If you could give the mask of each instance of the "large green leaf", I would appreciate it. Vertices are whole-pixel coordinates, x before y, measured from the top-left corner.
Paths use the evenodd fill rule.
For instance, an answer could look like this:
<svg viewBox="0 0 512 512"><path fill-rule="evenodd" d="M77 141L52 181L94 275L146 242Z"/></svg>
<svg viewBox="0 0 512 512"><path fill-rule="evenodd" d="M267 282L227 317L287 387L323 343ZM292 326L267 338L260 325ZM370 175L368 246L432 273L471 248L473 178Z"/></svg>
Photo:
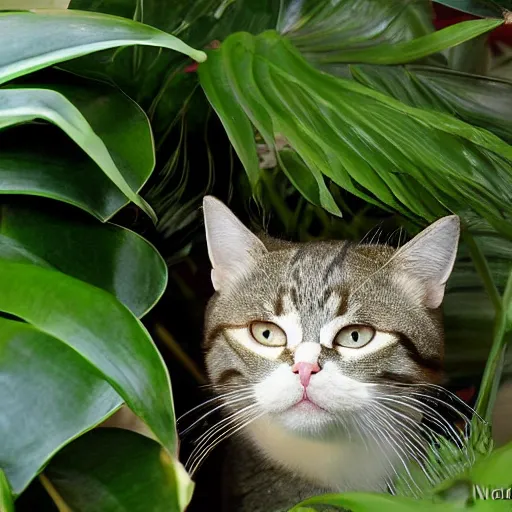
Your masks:
<svg viewBox="0 0 512 512"><path fill-rule="evenodd" d="M211 51L207 62L199 66L200 81L208 97L224 124L230 123L227 107L237 104L265 138L282 134L312 172L320 172L342 187L365 200L396 210L405 215L431 220L451 210L462 214L469 206L511 237L512 227L502 220L511 213L512 148L493 134L460 121L448 115L411 107L357 83L329 76L312 68L288 42L274 32L267 32L257 37L242 33L231 35L219 50ZM237 153L242 143L230 134ZM243 152L253 151L253 147L243 145Z"/></svg>
<svg viewBox="0 0 512 512"><path fill-rule="evenodd" d="M94 366L57 338L48 335L36 328L25 323L0 318L0 372L2 379L0 390L0 402L2 406L2 421L0 425L0 465L6 473L15 494L20 494L59 448L103 420L121 405L122 400L107 382L101 378Z"/></svg>
<svg viewBox="0 0 512 512"><path fill-rule="evenodd" d="M4 472L0 468L0 512L14 512L14 505L11 492L10 486L8 482Z"/></svg>
<svg viewBox="0 0 512 512"><path fill-rule="evenodd" d="M99 287L113 294L138 317L143 316L158 300L165 289L167 278L167 267L162 258L152 245L132 231L110 224L99 224L87 216L68 207L50 211L46 203L36 207L31 200L30 207L4 204L1 210L0 223L0 258L13 261L29 262L49 268L54 268L71 276Z"/></svg>
<svg viewBox="0 0 512 512"><path fill-rule="evenodd" d="M502 24L503 20L473 20L459 23L412 40L393 44L384 42L374 47L348 50L344 49L332 49L328 51L322 46L322 51L314 54L306 53L308 59L319 64L347 62L365 62L377 64L400 64L415 61L462 43L494 29Z"/></svg>
<svg viewBox="0 0 512 512"><path fill-rule="evenodd" d="M82 208L102 220L106 220L127 203L127 198L99 167L70 140L57 132L53 126L39 124L35 126L24 125L0 132L0 171L1 181L0 192L39 195L55 198ZM151 130L144 112L123 93L104 84L67 79L69 83L64 84L61 76L54 84L42 84L39 88L50 89L47 94L60 99L62 94L78 109L94 131L102 140L114 162L131 189L135 192L141 188L153 170L154 158Z"/></svg>
<svg viewBox="0 0 512 512"><path fill-rule="evenodd" d="M148 426L168 451L174 453L176 446L173 403L168 372L147 331L131 312L108 292L60 272L32 264L0 260L0 310L17 316L34 326L39 331L55 338L72 348L94 367L96 372L111 384L128 405Z"/></svg>
<svg viewBox="0 0 512 512"><path fill-rule="evenodd" d="M68 10L49 10L36 12L4 13L0 15L0 83L10 80L54 64L104 49L129 45L146 45L167 48L186 54L198 61L205 60L205 54L190 47L175 37L149 26L127 19L103 14ZM16 46L11 44L14 37L17 42Z"/></svg>
<svg viewBox="0 0 512 512"><path fill-rule="evenodd" d="M75 441L58 453L45 470L45 474L65 504L75 512L182 512L190 500L194 485L181 465L169 457L158 444L147 438L128 431L118 429L102 428L90 432Z"/></svg>
<svg viewBox="0 0 512 512"><path fill-rule="evenodd" d="M125 196L139 206L156 220L155 214L147 203L133 191L116 165L106 146L81 113L66 97L56 91L46 89L28 88L6 89L0 90L0 119L4 120L3 127L25 122L34 119L44 119L55 124L65 131L74 142L83 149ZM9 185L2 192L11 192Z"/></svg>

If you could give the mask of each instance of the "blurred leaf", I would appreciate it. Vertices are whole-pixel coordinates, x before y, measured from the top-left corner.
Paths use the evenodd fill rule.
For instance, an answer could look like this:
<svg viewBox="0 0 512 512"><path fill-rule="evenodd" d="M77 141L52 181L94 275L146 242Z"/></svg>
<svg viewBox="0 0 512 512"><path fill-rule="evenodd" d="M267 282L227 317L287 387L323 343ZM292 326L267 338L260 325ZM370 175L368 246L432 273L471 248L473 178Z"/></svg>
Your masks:
<svg viewBox="0 0 512 512"><path fill-rule="evenodd" d="M397 2L390 0L375 2L371 0L346 0L342 2L318 2L314 0L285 0L281 10L277 30L287 35L293 43L307 57L332 51L343 51L373 47L385 43L401 43L426 35L433 32L431 4L428 0L419 0L408 2Z"/></svg>
<svg viewBox="0 0 512 512"><path fill-rule="evenodd" d="M167 450L173 453L176 447L173 404L168 372L147 331L131 312L106 291L56 271L31 264L0 260L0 310L15 315L31 324L40 332L54 337L72 348L94 367L98 374L110 383L133 411L144 421Z"/></svg>
<svg viewBox="0 0 512 512"><path fill-rule="evenodd" d="M450 48L494 29L502 24L503 20L472 20L459 23L413 40L393 44L383 42L377 46L368 48L335 50L315 54L314 58L310 53L306 55L309 60L320 64L350 62L366 62L376 64L398 64L416 61L445 49Z"/></svg>
<svg viewBox="0 0 512 512"><path fill-rule="evenodd" d="M30 208L21 206L4 204L1 210L0 227L0 258L13 261L32 263L61 271L71 276L99 287L111 293L137 316L140 317L147 313L158 300L165 289L167 278L167 267L162 258L153 246L133 231L110 224L99 224L83 214L78 214L67 208L60 208L55 212L49 212L46 203L36 208L32 202Z"/></svg>
<svg viewBox="0 0 512 512"><path fill-rule="evenodd" d="M55 198L82 208L102 220L106 220L127 203L126 197L103 172L70 141L66 140L50 126L26 126L0 132L0 173L3 193L27 193ZM154 159L151 131L146 115L133 101L116 89L96 82L84 82L67 78L68 84L64 84L60 77L57 83L40 85L65 96L80 111L96 134L101 138L113 160L132 190L138 191L152 172Z"/></svg>
<svg viewBox="0 0 512 512"><path fill-rule="evenodd" d="M270 146L277 133L282 134L312 172L321 172L341 187L365 200L411 217L417 216L430 221L450 211L463 213L469 206L511 238L512 226L503 220L512 213L510 181L512 174L512 147L490 133L462 122L449 115L411 107L361 85L324 74L311 67L289 43L274 32L267 32L257 37L242 33L234 34L224 42L220 49L210 52L208 61L199 66L199 78L211 102L224 124L229 124L233 105L247 116ZM243 154L255 151L255 143L245 143L229 135L247 170L248 164Z"/></svg>
<svg viewBox="0 0 512 512"><path fill-rule="evenodd" d="M27 12L0 14L0 79L0 83L10 80L48 66L90 53L108 48L138 44L168 48L188 55L198 61L203 61L205 57L204 53L193 49L175 37L143 24L122 18L96 13L65 10L48 10L35 13ZM14 37L18 43L14 46L10 43Z"/></svg>
<svg viewBox="0 0 512 512"><path fill-rule="evenodd" d="M488 75L488 69L491 61L492 51L488 43L488 34L481 35L466 42L448 49L444 52L446 56L448 68L452 70L481 76Z"/></svg>
<svg viewBox="0 0 512 512"><path fill-rule="evenodd" d="M481 17L495 17L500 18L503 16L504 10L512 10L512 4L510 0L434 0L434 2L451 8L460 11Z"/></svg>
<svg viewBox="0 0 512 512"><path fill-rule="evenodd" d="M79 354L58 339L48 335L34 327L24 323L0 318L0 372L2 379L0 390L0 402L2 406L2 421L0 425L0 465L6 473L15 494L20 494L59 448L102 421L111 414L122 404L122 400L106 381L101 378L95 367Z"/></svg>
<svg viewBox="0 0 512 512"><path fill-rule="evenodd" d="M291 509L290 512L295 512L302 507L306 505L328 505L335 506L355 512L374 512L377 510L380 512L410 512L414 510L418 512L429 512L434 509L437 512L455 512L455 509L449 504L435 504L429 500L424 500L373 493L345 493L343 494L328 494L308 499Z"/></svg>
<svg viewBox="0 0 512 512"><path fill-rule="evenodd" d="M14 512L14 505L11 493L10 485L6 478L5 474L0 468L0 512Z"/></svg>
<svg viewBox="0 0 512 512"><path fill-rule="evenodd" d="M391 96L411 106L452 114L471 124L487 129L510 143L512 142L512 127L510 120L512 113L512 83L502 80L460 73L452 70L422 66L393 67L389 66L350 65L348 70L352 77L361 83ZM341 68L325 68L325 70L334 73L343 72Z"/></svg>
<svg viewBox="0 0 512 512"><path fill-rule="evenodd" d="M67 9L70 0L0 0L0 10L18 10L41 9Z"/></svg>
<svg viewBox="0 0 512 512"><path fill-rule="evenodd" d="M6 89L0 90L0 118L9 120L11 125L35 119L44 119L55 124L65 131L70 138L83 149L125 196L139 206L156 221L156 216L149 205L133 191L116 165L103 141L96 134L81 112L64 96L58 92L46 89Z"/></svg>
<svg viewBox="0 0 512 512"><path fill-rule="evenodd" d="M478 461L470 472L471 480L476 484L483 487L499 488L503 488L507 489L512 487L512 443L511 443L495 450L487 457Z"/></svg>
<svg viewBox="0 0 512 512"><path fill-rule="evenodd" d="M45 475L63 500L75 512L155 512L182 512L190 500L193 488L193 484L179 462L170 458L157 443L145 437L126 430L103 428L91 431L73 442L55 456L45 471Z"/></svg>
<svg viewBox="0 0 512 512"><path fill-rule="evenodd" d="M480 276L476 272L467 246L463 239L459 246L456 263L447 285L447 290L443 304L445 335L445 367L451 379L476 377L480 377L489 354L493 336L495 313L493 305L484 290ZM500 293L503 291L512 265L512 242L500 238L497 233L481 222L471 221L468 227L488 262L493 279Z"/></svg>

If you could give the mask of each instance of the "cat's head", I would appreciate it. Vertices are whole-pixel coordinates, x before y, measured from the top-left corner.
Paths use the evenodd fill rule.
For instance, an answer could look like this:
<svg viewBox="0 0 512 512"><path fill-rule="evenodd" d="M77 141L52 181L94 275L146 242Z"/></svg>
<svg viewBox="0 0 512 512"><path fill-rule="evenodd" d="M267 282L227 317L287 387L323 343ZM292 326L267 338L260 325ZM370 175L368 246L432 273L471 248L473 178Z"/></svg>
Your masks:
<svg viewBox="0 0 512 512"><path fill-rule="evenodd" d="M443 299L445 285L454 264L459 236L459 219L455 215L440 219L398 250L385 245L370 245L341 241L294 244L262 241L245 227L227 207L213 197L204 199L204 212L209 255L212 265L212 281L216 291L207 309L205 335L206 364L211 382L236 411L245 405L288 430L304 435L322 436L336 428L348 418L364 418L364 411L383 395L382 385L439 381L443 354L443 331L439 308Z"/></svg>

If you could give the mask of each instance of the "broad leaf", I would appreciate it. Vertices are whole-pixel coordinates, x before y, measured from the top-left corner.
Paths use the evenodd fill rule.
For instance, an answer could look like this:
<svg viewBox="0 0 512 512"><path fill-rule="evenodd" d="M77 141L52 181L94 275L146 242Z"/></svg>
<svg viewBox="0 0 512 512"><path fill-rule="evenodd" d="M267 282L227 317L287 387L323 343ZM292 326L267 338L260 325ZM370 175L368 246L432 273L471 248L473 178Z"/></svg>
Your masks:
<svg viewBox="0 0 512 512"><path fill-rule="evenodd" d="M400 64L415 61L462 43L494 29L502 24L503 20L474 20L456 24L413 40L394 44L384 42L375 47L349 50L345 49L326 51L322 47L323 51L315 54L307 53L307 59L320 64L350 62L364 62L376 64Z"/></svg>
<svg viewBox="0 0 512 512"><path fill-rule="evenodd" d="M231 108L241 109L266 140L281 133L313 173L320 172L340 186L363 199L412 217L419 217L430 221L450 211L463 213L469 206L512 238L512 227L503 221L504 216L512 214L510 184L512 173L512 148L490 133L467 124L448 115L411 107L354 82L329 76L313 69L287 41L272 31L256 37L241 33L230 36L219 50L211 51L207 62L199 66L200 81L210 101L225 125L230 123ZM248 172L249 168L243 154L254 151L254 142L250 145L230 134L231 139Z"/></svg>
<svg viewBox="0 0 512 512"><path fill-rule="evenodd" d="M0 119L7 120L13 125L32 119L44 119L55 124L65 131L72 140L83 149L125 196L139 206L156 220L156 216L149 205L133 191L116 165L107 148L78 109L64 96L58 92L46 89L24 88L20 89L6 89L0 90ZM5 193L11 191L8 184L7 190L1 190Z"/></svg>
<svg viewBox="0 0 512 512"><path fill-rule="evenodd" d="M50 211L46 203L36 207L31 200L30 207L5 204L1 209L0 226L0 258L13 261L29 262L49 268L54 268L71 276L99 287L111 293L137 316L141 317L157 302L165 289L167 278L167 266L155 248L140 236L130 230L110 224L99 224L87 216L68 207Z"/></svg>
<svg viewBox="0 0 512 512"><path fill-rule="evenodd" d="M0 465L6 473L15 494L20 494L58 449L111 414L122 404L122 400L107 382L100 377L94 366L61 341L28 324L0 318L0 372L2 379L0 390L0 402L2 406L2 419L0 431Z"/></svg>
<svg viewBox="0 0 512 512"><path fill-rule="evenodd" d="M119 429L102 428L90 432L76 440L57 454L45 471L45 475L54 487L65 504L75 512L148 512L182 512L190 501L193 485L189 477L179 462L170 458L156 442L134 433Z"/></svg>
<svg viewBox="0 0 512 512"><path fill-rule="evenodd" d="M37 126L25 125L0 132L0 169L1 183L0 192L38 195L55 198L82 208L102 220L106 220L127 203L127 198L99 167L73 143L57 131L53 126L38 124ZM40 86L64 95L80 111L96 134L101 138L113 160L132 190L137 192L148 178L154 166L154 157L150 127L144 112L132 101L118 90L100 83L71 80L68 75L66 85L60 80L56 83Z"/></svg>
<svg viewBox="0 0 512 512"><path fill-rule="evenodd" d="M175 37L149 26L124 18L95 13L67 10L48 10L35 13L27 12L0 14L0 83L10 80L54 64L104 49L137 44L168 48L185 54L199 61L205 60L205 54L190 47ZM14 38L18 41L16 45L10 44Z"/></svg>
<svg viewBox="0 0 512 512"><path fill-rule="evenodd" d="M14 512L14 505L11 492L10 486L8 482L4 472L0 468L0 512Z"/></svg>
<svg viewBox="0 0 512 512"><path fill-rule="evenodd" d="M0 260L0 310L21 318L43 333L54 337L72 348L94 367L97 373L110 383L131 409L144 421L167 450L173 454L176 447L173 404L168 372L147 331L131 312L106 291L56 271L31 264Z"/></svg>

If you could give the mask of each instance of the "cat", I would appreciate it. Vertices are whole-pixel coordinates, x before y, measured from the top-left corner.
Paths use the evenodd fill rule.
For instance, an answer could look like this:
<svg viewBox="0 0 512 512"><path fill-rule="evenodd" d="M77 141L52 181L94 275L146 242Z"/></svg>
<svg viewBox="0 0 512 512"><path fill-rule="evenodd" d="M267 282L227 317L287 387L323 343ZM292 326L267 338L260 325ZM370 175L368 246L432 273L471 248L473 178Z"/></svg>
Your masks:
<svg viewBox="0 0 512 512"><path fill-rule="evenodd" d="M211 278L215 292L206 309L204 346L206 367L210 382L224 408L224 418L201 437L187 465L192 473L216 444L230 435L225 472L227 491L223 510L241 512L283 512L307 497L328 492L389 490L394 471L410 457L422 457L421 418L427 415L439 422L444 421L433 406L420 401L421 384L434 386L442 381L443 329L440 309L446 284L454 265L459 239L459 218L453 215L439 219L398 250L386 245L357 244L346 241L313 242L298 244L253 235L223 203L211 196L206 196L203 205L208 253L212 267Z"/></svg>

